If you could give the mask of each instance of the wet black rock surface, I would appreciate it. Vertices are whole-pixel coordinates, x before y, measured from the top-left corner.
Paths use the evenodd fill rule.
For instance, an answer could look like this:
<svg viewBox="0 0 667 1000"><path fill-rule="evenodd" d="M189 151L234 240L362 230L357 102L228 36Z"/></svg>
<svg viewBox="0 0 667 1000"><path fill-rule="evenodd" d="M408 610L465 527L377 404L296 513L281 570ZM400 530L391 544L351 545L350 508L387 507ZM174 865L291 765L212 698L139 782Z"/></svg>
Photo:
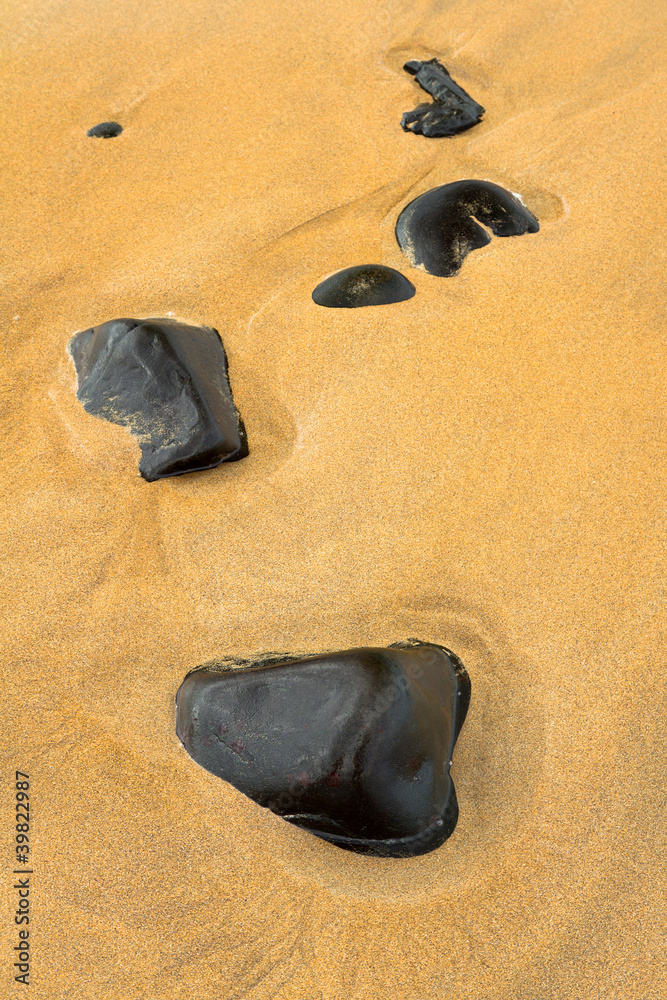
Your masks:
<svg viewBox="0 0 667 1000"><path fill-rule="evenodd" d="M400 214L396 226L396 236L400 246L414 267L422 267L430 274L447 277L457 274L468 252L486 245L492 240L487 229L496 236L503 237L539 232L539 221L521 202L508 191L490 182L475 180L463 180L432 189L409 203Z"/></svg>
<svg viewBox="0 0 667 1000"><path fill-rule="evenodd" d="M214 467L223 462L238 460L248 454L245 430L234 404L228 379L226 354L217 331L168 319L123 319L109 321L75 335L68 346L78 375L78 398L89 413L126 427L138 438L142 453L139 469L144 479L150 481Z"/></svg>
<svg viewBox="0 0 667 1000"><path fill-rule="evenodd" d="M455 135L472 127L480 121L485 109L470 97L464 89L454 81L447 70L435 57L428 61L411 60L403 66L406 71L414 76L421 88L434 98L434 103L419 105L414 111L404 113L401 123L404 130L430 137L443 137Z"/></svg>
<svg viewBox="0 0 667 1000"><path fill-rule="evenodd" d="M121 125L115 122L103 122L89 129L87 133L88 137L93 137L108 138L115 137L121 134L123 130Z"/></svg>
<svg viewBox="0 0 667 1000"><path fill-rule="evenodd" d="M397 270L381 265L359 265L345 269L330 276L317 285L312 294L312 298L318 305L339 308L351 308L394 303L406 300L415 295L415 289L411 282Z"/></svg>
<svg viewBox="0 0 667 1000"><path fill-rule="evenodd" d="M211 663L188 674L177 694L177 734L187 751L200 765L287 820L343 848L378 856L407 858L438 848L454 830L459 812L450 770L453 749L466 714L470 696L470 679L458 658L444 647L412 640L385 648L361 648L236 668Z"/></svg>

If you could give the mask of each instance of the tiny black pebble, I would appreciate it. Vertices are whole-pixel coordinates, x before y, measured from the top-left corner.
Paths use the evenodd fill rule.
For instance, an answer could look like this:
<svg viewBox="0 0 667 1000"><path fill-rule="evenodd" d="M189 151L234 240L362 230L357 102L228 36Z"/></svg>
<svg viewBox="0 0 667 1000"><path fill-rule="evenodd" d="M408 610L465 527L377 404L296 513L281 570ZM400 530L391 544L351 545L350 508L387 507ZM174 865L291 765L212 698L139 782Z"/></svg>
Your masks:
<svg viewBox="0 0 667 1000"><path fill-rule="evenodd" d="M395 269L380 265L358 265L340 271L323 280L313 291L312 298L318 305L337 308L352 308L393 303L407 300L415 295L415 288L407 278Z"/></svg>
<svg viewBox="0 0 667 1000"><path fill-rule="evenodd" d="M121 125L115 122L103 122L89 129L87 133L88 137L94 137L109 138L118 136L123 130Z"/></svg>

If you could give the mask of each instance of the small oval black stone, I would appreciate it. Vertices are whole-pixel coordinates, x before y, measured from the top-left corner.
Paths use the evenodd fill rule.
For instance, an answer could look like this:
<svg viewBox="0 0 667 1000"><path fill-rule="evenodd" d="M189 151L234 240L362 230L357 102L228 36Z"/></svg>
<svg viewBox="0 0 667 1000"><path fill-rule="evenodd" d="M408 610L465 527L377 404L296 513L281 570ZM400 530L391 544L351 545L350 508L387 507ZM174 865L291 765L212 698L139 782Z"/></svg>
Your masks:
<svg viewBox="0 0 667 1000"><path fill-rule="evenodd" d="M458 273L466 256L470 251L487 245L491 238L485 229L500 237L520 235L539 232L539 221L521 202L508 191L490 182L475 180L462 180L432 189L409 203L399 215L396 227L396 235L399 245L414 267L423 267L428 273L438 276L452 276Z"/></svg>
<svg viewBox="0 0 667 1000"><path fill-rule="evenodd" d="M367 306L388 304L407 300L415 295L415 288L407 278L395 269L380 265L358 265L340 271L323 280L313 291L312 298L318 305L336 308L353 308Z"/></svg>
<svg viewBox="0 0 667 1000"><path fill-rule="evenodd" d="M101 123L89 129L87 133L88 137L95 137L108 138L115 137L121 134L123 130L121 125L115 122L110 122Z"/></svg>

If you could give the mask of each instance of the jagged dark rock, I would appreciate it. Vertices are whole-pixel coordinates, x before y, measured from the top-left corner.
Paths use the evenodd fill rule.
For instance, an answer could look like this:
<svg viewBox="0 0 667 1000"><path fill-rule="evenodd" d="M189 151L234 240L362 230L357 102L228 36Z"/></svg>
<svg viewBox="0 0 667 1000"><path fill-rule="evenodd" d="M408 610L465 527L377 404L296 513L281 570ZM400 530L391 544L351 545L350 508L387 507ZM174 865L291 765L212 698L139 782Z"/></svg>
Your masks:
<svg viewBox="0 0 667 1000"><path fill-rule="evenodd" d="M471 128L480 121L485 109L470 97L464 89L454 81L447 70L435 57L427 61L412 60L404 64L404 69L415 77L421 88L434 98L434 104L420 104L414 111L403 113L401 124L404 130L430 137L443 137L450 136Z"/></svg>
<svg viewBox="0 0 667 1000"><path fill-rule="evenodd" d="M194 326L168 319L116 319L79 333L72 338L69 348L78 376L78 398L89 413L126 427L138 438L142 453L139 470L147 481L213 468L223 462L241 459L248 454L245 429L234 404L228 379L226 354L219 335L214 329Z"/></svg>
<svg viewBox="0 0 667 1000"><path fill-rule="evenodd" d="M121 125L115 122L103 122L89 129L87 133L88 137L95 137L108 138L115 137L122 133L123 130Z"/></svg>
<svg viewBox="0 0 667 1000"><path fill-rule="evenodd" d="M490 182L475 180L464 180L434 188L409 203L399 215L396 227L396 234L399 245L414 267L423 267L428 273L439 276L452 276L458 273L466 256L470 251L487 245L491 239L484 226L496 236L502 237L536 233L539 229L538 220L521 202L508 191Z"/></svg>
<svg viewBox="0 0 667 1000"><path fill-rule="evenodd" d="M177 694L177 734L187 751L199 764L283 818L339 846L375 856L408 857L434 850L454 831L459 811L449 770L454 746L466 714L470 696L470 680L460 660L445 647L413 640L383 648L359 648L302 658L272 657L231 669L229 662L204 665L187 675Z"/></svg>
<svg viewBox="0 0 667 1000"><path fill-rule="evenodd" d="M381 265L358 265L338 272L323 280L313 291L312 298L319 305L328 307L349 308L395 303L409 299L415 295L415 288L407 278L395 269Z"/></svg>

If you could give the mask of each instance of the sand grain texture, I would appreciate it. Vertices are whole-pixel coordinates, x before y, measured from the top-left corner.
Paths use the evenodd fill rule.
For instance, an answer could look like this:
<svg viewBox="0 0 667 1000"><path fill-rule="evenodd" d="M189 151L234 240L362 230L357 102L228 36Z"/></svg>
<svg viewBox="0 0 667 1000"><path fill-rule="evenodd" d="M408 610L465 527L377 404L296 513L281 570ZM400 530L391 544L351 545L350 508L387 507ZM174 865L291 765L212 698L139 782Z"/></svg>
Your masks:
<svg viewBox="0 0 667 1000"><path fill-rule="evenodd" d="M3 30L2 369L3 770L2 827L6 870L2 927L3 996L26 995L11 980L10 851L14 768L31 772L34 880L32 1000L206 1000L598 1000L643 1000L661 996L665 943L665 417L664 276L665 12L656 0L370 1L225 0L83 2L12 0ZM188 669L215 656L381 645L412 636L449 646L462 658L472 679L472 703L452 768L461 811L456 833L439 851L406 862L351 856L274 817L194 764L174 737L174 694ZM251 455L241 463L148 485L137 475L138 447L125 430L87 415L75 397L75 374L65 349L73 333L116 316L164 316L218 328L227 349L235 400L247 426ZM456 279L438 279L408 267L393 237L397 212L430 187L470 176L519 192L541 222L538 235L493 241L469 256ZM453 139L431 140L402 132L399 121L419 95L402 62L436 55L487 110L481 125ZM411 301L359 310L320 309L309 294L322 275L370 261L401 269L418 289ZM124 126L116 139L88 139L86 129L108 119Z"/></svg>

